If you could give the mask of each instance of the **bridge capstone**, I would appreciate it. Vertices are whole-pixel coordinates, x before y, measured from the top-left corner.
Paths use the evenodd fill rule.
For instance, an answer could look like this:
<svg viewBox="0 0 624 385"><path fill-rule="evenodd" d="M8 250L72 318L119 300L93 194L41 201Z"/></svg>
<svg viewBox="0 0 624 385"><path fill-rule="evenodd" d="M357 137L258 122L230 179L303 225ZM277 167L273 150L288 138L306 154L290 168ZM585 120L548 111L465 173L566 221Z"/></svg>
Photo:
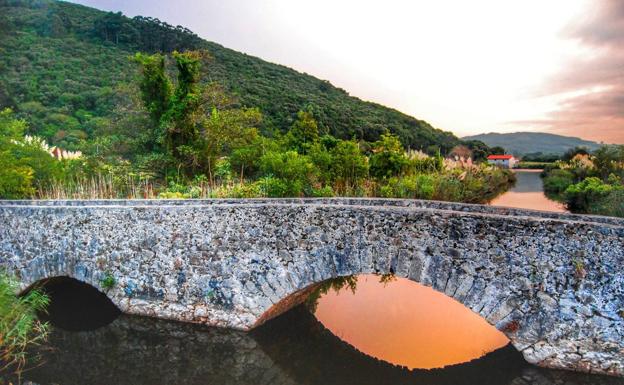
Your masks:
<svg viewBox="0 0 624 385"><path fill-rule="evenodd" d="M427 285L459 301L505 333L529 362L547 367L624 376L624 221L620 219L425 201L366 199L262 199L254 200L200 200L0 201L0 266L19 277L23 289L51 277L68 276L98 287L125 313L248 330L300 303L315 286L328 279L363 273L393 274ZM114 277L114 287L104 288L105 277Z"/></svg>

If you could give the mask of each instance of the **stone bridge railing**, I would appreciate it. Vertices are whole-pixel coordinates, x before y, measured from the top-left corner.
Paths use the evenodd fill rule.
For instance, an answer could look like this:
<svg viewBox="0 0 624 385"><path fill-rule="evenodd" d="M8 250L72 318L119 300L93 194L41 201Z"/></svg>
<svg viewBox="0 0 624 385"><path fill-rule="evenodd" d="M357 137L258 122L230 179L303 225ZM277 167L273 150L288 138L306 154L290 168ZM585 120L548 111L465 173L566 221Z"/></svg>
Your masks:
<svg viewBox="0 0 624 385"><path fill-rule="evenodd" d="M0 266L19 276L24 289L48 277L69 276L100 288L124 312L247 330L301 302L315 285L335 277L364 273L395 274L432 287L464 304L505 333L529 362L544 366L624 376L624 221L617 219L425 201L361 199L286 199L280 200L100 201L0 201ZM104 277L113 278L114 286L106 289Z"/></svg>

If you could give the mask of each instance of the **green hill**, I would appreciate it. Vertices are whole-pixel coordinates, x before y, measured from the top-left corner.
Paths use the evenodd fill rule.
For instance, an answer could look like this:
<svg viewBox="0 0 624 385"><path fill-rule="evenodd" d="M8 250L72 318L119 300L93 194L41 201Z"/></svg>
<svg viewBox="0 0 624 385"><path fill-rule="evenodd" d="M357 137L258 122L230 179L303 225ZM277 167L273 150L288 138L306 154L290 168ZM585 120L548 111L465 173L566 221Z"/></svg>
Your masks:
<svg viewBox="0 0 624 385"><path fill-rule="evenodd" d="M52 144L69 149L78 149L115 123L116 115L121 113L118 102L129 94L123 90L131 86L137 70L127 57L137 52L164 52L205 49L213 56L204 72L204 82L217 82L235 97L240 106L259 108L264 117L261 129L266 135L276 130L284 132L291 126L299 109L312 111L321 131L346 139L355 138L374 141L387 129L399 136L406 147L432 150L437 147L446 152L460 142L452 133L437 130L427 123L392 109L351 96L345 91L315 77L241 53L202 39L185 28L171 26L156 19L140 17L131 18L70 3L47 0L0 0L0 107L10 107L29 122L31 132L44 137Z"/></svg>
<svg viewBox="0 0 624 385"><path fill-rule="evenodd" d="M599 148L601 144L591 141L589 141L574 137L563 136L554 134L534 132L519 132L506 134L496 133L490 133L464 137L463 140L476 140L481 141L490 146L499 146L505 148L506 151L515 155L522 155L539 153L560 155L564 153L568 150L577 147L584 147L592 151Z"/></svg>

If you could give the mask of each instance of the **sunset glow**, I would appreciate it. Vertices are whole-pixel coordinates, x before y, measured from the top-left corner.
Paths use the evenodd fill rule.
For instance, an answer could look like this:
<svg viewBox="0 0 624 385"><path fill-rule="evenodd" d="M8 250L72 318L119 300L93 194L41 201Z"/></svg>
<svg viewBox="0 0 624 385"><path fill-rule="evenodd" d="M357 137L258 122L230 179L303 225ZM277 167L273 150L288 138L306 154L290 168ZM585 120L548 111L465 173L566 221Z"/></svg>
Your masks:
<svg viewBox="0 0 624 385"><path fill-rule="evenodd" d="M402 278L384 284L379 282L379 277L374 275L360 275L357 281L357 289L354 294L349 288L343 288L338 292L330 291L319 300L315 316L334 334L364 353L392 363L410 368L436 368L466 362L507 345L509 341L504 334L490 325L482 318L460 303L430 288Z"/></svg>

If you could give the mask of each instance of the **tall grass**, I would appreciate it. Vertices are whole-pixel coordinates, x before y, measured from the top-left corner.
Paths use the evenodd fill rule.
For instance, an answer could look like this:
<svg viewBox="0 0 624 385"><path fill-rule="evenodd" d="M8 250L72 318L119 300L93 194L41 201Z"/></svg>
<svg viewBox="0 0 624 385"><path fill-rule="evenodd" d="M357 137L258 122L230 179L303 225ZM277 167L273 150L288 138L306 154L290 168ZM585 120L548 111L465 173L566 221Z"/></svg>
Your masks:
<svg viewBox="0 0 624 385"><path fill-rule="evenodd" d="M154 188L151 182L139 179L129 176L122 178L114 177L110 175L98 175L90 178L85 177L81 178L69 178L62 181L55 181L44 188L40 188L36 194L36 198L43 199L117 199L121 198L132 199L146 199L155 198Z"/></svg>
<svg viewBox="0 0 624 385"><path fill-rule="evenodd" d="M33 289L23 296L18 296L18 284L11 276L0 272L0 373L11 371L18 374L23 370L28 362L28 348L40 344L46 340L49 332L49 325L40 321L37 317L37 313L45 310L49 302L49 298L39 290Z"/></svg>

